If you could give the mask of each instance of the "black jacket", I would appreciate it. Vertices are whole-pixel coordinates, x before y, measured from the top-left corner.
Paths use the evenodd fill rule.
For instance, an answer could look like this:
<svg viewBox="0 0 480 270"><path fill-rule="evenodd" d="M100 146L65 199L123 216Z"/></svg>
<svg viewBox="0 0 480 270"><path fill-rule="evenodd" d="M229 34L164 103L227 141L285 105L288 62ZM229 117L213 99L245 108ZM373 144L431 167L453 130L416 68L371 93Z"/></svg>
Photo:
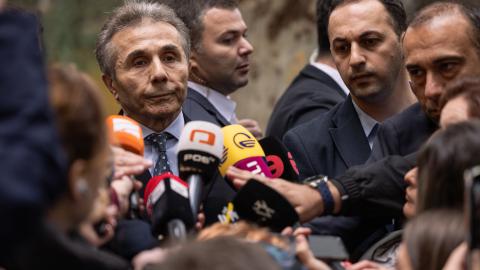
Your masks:
<svg viewBox="0 0 480 270"><path fill-rule="evenodd" d="M331 109L338 103L345 100L346 94L338 84L327 74L312 65L308 64L303 68L277 102L270 117L266 132L266 136L274 136L281 140L287 131L303 123L307 122Z"/></svg>

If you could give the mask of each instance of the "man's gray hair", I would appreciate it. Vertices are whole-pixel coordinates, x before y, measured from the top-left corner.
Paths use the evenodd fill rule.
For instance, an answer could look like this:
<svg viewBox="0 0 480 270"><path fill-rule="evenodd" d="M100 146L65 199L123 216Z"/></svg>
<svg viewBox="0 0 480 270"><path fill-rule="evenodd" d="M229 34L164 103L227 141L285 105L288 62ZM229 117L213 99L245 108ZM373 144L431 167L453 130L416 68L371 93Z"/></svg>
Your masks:
<svg viewBox="0 0 480 270"><path fill-rule="evenodd" d="M165 5L161 4L138 0L127 0L123 5L115 9L107 20L97 38L95 53L101 71L108 76L115 77L114 67L117 57L117 53L110 43L113 36L118 32L128 27L132 27L141 23L143 19L149 19L155 22L164 22L169 24L176 28L180 35L181 39L181 44L188 60L190 53L190 42L189 31L181 19L180 20L172 9Z"/></svg>

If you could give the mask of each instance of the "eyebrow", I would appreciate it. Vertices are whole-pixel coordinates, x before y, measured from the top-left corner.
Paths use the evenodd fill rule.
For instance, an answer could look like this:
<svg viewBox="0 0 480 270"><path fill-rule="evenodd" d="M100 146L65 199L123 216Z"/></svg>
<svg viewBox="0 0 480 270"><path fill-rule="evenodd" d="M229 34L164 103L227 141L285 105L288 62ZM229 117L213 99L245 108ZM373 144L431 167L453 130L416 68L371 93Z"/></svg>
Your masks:
<svg viewBox="0 0 480 270"><path fill-rule="evenodd" d="M370 35L375 35L380 37L384 37L385 36L381 33L376 31L370 30L371 31L367 31L361 34L360 37L360 38L364 38Z"/></svg>
<svg viewBox="0 0 480 270"><path fill-rule="evenodd" d="M128 54L127 58L127 62L132 59L138 57L143 56L148 53L144 50L140 49L136 50L135 50ZM159 51L161 52L164 51L174 51L178 53L182 52L181 51L177 45L172 44L168 44L163 46L162 46Z"/></svg>
<svg viewBox="0 0 480 270"><path fill-rule="evenodd" d="M442 62L452 60L459 61L459 60L463 62L464 60L465 62L465 57L460 55L452 55L448 56L444 56L440 58L434 60L433 63L436 65L442 63Z"/></svg>

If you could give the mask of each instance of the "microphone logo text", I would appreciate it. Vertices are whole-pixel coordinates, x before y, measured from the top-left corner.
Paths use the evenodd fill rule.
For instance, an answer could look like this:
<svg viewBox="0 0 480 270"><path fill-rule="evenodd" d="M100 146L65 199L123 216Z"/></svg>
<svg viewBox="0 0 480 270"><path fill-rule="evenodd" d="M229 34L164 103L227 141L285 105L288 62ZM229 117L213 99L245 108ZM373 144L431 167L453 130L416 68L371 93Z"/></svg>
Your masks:
<svg viewBox="0 0 480 270"><path fill-rule="evenodd" d="M216 136L215 135L214 133L209 131L197 129L194 130L193 129L190 135L190 141L193 142L197 142L201 144L214 145Z"/></svg>

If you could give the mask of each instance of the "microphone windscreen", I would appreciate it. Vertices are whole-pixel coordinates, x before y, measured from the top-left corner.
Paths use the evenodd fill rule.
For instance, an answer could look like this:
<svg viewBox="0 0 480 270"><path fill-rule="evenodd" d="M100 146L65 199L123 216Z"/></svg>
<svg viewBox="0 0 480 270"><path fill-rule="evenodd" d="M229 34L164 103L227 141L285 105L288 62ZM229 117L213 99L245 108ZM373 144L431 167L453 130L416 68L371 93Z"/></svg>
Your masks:
<svg viewBox="0 0 480 270"><path fill-rule="evenodd" d="M188 184L175 175L164 176L159 183L160 188L164 188L165 189L157 200L151 196L155 196L155 189L150 195L153 204L151 214L152 230L155 235L168 235L168 225L170 221L178 219L182 221L187 229L188 230L194 227L194 219L193 214L188 197Z"/></svg>
<svg viewBox="0 0 480 270"><path fill-rule="evenodd" d="M297 183L299 179L298 174L298 170L296 164L287 148L275 137L269 137L262 138L259 142L265 153L268 166L273 178L281 178L289 180Z"/></svg>
<svg viewBox="0 0 480 270"><path fill-rule="evenodd" d="M237 168L239 169L249 171L254 174L257 174L271 178L272 176L269 169L264 157L250 157L239 161L233 165Z"/></svg>
<svg viewBox="0 0 480 270"><path fill-rule="evenodd" d="M219 159L222 157L223 145L223 136L222 131L220 127L214 124L204 121L191 121L186 124L181 134L178 144L178 152L186 150L193 150L201 152L207 153Z"/></svg>
<svg viewBox="0 0 480 270"><path fill-rule="evenodd" d="M148 215L151 216L153 208L153 205L159 200L162 195L164 195L166 189L165 184L165 179L170 177L173 176L171 173L165 173L160 175L152 177L148 182L145 188L144 195L144 201Z"/></svg>
<svg viewBox="0 0 480 270"><path fill-rule="evenodd" d="M299 217L293 206L279 193L261 182L254 180L249 180L245 186L238 192L232 202L236 213L237 213L240 219L244 219L262 226L267 227L276 232L281 232L285 227L292 226L299 221Z"/></svg>
<svg viewBox="0 0 480 270"><path fill-rule="evenodd" d="M109 136L111 144L119 146L126 150L142 156L144 152L144 144L142 130L140 126L137 122L130 118L125 116L115 115L110 115L106 120Z"/></svg>
<svg viewBox="0 0 480 270"><path fill-rule="evenodd" d="M252 157L264 157L265 155L263 150L258 142L255 138L247 129L240 125L230 125L222 128L222 132L224 137L224 149L222 158L219 169L222 176L225 176L227 169L231 166L244 159Z"/></svg>
<svg viewBox="0 0 480 270"><path fill-rule="evenodd" d="M178 155L179 174L182 179L186 179L191 175L201 175L204 180L210 180L216 171L223 151L223 134L220 127L208 122L202 121L193 121L186 124L180 136L178 147Z"/></svg>

